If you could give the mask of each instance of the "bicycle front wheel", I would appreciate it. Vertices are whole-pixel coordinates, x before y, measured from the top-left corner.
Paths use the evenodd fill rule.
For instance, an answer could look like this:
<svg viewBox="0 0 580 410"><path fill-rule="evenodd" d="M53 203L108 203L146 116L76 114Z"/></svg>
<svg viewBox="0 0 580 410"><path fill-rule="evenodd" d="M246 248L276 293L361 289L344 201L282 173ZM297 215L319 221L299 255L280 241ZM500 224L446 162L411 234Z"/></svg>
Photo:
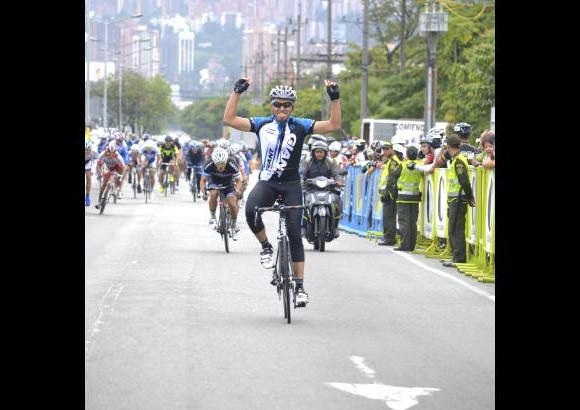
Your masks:
<svg viewBox="0 0 580 410"><path fill-rule="evenodd" d="M284 316L287 320L287 324L291 324L290 294L292 285L290 275L288 243L288 238L282 238L279 244L279 257L278 261L279 265L278 267L282 280L282 291L284 310Z"/></svg>
<svg viewBox="0 0 580 410"><path fill-rule="evenodd" d="M109 195L108 190L106 187L105 191L102 196L100 204L99 214L102 215L104 211L105 207L108 202L108 197Z"/></svg>
<svg viewBox="0 0 580 410"><path fill-rule="evenodd" d="M224 205L220 205L220 218L219 225L220 223L220 228L219 230L223 240L226 252L229 253L229 242L227 224L227 217L226 210Z"/></svg>

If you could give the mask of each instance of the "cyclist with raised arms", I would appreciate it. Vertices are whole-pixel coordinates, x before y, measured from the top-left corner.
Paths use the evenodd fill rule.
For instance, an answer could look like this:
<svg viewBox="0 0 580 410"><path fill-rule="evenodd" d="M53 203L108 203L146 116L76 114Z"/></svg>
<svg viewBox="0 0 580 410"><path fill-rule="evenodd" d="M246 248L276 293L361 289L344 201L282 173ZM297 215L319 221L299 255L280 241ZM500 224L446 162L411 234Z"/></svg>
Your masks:
<svg viewBox="0 0 580 410"><path fill-rule="evenodd" d="M223 118L223 123L241 131L252 132L257 135L262 161L258 181L247 197L245 210L247 223L262 246L261 263L264 268L271 268L273 263L273 248L268 239L264 225L260 217L254 222L254 207L271 206L280 194L285 205L303 205L303 199L299 171L302 148L306 137L311 134L329 133L341 128L341 111L338 84L325 79L326 90L332 102L331 107L330 120L322 121L291 116L298 95L293 88L285 85L279 85L271 89L269 96L272 112L270 116L245 118L237 115L240 96L250 85L252 80L248 78L240 78L235 84L226 106ZM301 236L301 209L294 209L289 212L287 228L295 281L296 306L303 307L310 301L303 285L305 264L304 249Z"/></svg>
<svg viewBox="0 0 580 410"><path fill-rule="evenodd" d="M203 193L203 201L208 200L208 195L206 192L206 185L209 192L209 201L208 203L211 217L209 223L217 227L216 214L218 191L213 188L219 185L228 187L223 192L226 197L231 211L232 235L232 239L237 240L236 235L240 228L236 224L238 212L237 200L241 187L241 175L237 164L229 159L228 153L224 148L216 147L212 153L210 160L206 162L203 168L200 183L200 188Z"/></svg>

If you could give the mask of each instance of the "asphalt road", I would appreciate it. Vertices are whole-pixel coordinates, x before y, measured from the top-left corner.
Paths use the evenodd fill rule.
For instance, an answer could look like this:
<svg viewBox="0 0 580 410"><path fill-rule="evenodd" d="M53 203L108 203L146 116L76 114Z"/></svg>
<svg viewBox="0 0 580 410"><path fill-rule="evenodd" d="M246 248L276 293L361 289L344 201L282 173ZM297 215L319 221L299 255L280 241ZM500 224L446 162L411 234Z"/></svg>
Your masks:
<svg viewBox="0 0 580 410"><path fill-rule="evenodd" d="M230 243L230 254L226 254L219 235L210 226L207 202L193 202L183 179L180 191L168 198L158 195L147 205L140 194L136 200L126 185L124 200L109 205L102 216L92 205L85 210L85 409L397 409L495 409L495 284L480 283L423 256L397 252L345 231L321 253L305 242L306 264L305 287L311 299L306 308L294 310L292 324L286 323L281 302L270 282L270 272L259 265L259 246L240 212L240 240ZM264 214L271 241L275 243L276 215ZM93 203L97 196L94 183Z"/></svg>

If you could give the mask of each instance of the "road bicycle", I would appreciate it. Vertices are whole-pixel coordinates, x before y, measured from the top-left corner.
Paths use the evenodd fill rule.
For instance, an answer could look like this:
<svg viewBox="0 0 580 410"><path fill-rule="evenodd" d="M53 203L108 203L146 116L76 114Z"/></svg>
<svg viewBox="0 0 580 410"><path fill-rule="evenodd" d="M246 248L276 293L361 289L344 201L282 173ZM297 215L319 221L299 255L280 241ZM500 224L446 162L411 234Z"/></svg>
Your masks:
<svg viewBox="0 0 580 410"><path fill-rule="evenodd" d="M206 189L206 191L213 190L218 190L218 203L219 215L217 219L217 224L215 230L221 235L224 245L226 252L229 253L229 238L234 239L231 224L231 213L230 209L224 190L228 188L228 186L219 185Z"/></svg>
<svg viewBox="0 0 580 410"><path fill-rule="evenodd" d="M151 197L152 187L152 178L150 172L150 168L144 166L143 171L143 190L145 201L146 204Z"/></svg>
<svg viewBox="0 0 580 410"><path fill-rule="evenodd" d="M134 198L137 198L137 187L138 185L137 176L139 172L139 166L138 164L134 164L131 168L130 176L132 183L131 185L133 190Z"/></svg>
<svg viewBox="0 0 580 410"><path fill-rule="evenodd" d="M160 166L166 166L163 181L160 181L164 190L164 194L166 198L168 194L168 190L172 193L170 194L175 194L175 179L173 174L171 171L171 165L172 164L163 162Z"/></svg>
<svg viewBox="0 0 580 410"><path fill-rule="evenodd" d="M99 205L99 214L103 214L105 208L111 197L113 197L113 202L116 203L119 191L118 181L122 176L116 172L106 171L106 173L111 174L103 192Z"/></svg>
<svg viewBox="0 0 580 410"><path fill-rule="evenodd" d="M200 195L198 189L198 176L201 172L201 166L187 166L187 170L191 169L189 184L189 189L192 195L193 201L194 202L196 202L196 200Z"/></svg>
<svg viewBox="0 0 580 410"><path fill-rule="evenodd" d="M295 288L293 282L293 267L290 250L289 241L287 234L287 223L286 216L291 210L298 209L305 209L305 205L297 205L287 206L282 203L282 198L279 196L272 207L254 207L255 214L254 218L256 224L261 213L269 211L278 212L279 218L277 240L277 249L275 263L273 267L273 280L275 284L279 299L283 299L284 315L289 325L291 322L291 301L294 308L296 308L296 301Z"/></svg>

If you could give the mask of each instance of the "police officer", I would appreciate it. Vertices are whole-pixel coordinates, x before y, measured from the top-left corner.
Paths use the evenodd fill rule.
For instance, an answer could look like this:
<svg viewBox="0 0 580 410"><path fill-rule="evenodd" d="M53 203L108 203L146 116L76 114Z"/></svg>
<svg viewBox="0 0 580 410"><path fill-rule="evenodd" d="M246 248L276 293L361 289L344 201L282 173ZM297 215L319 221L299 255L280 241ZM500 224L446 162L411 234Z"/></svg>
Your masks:
<svg viewBox="0 0 580 410"><path fill-rule="evenodd" d="M419 212L419 204L421 200L420 184L423 173L415 168L418 163L418 148L412 145L407 147L406 152L406 159L401 163L400 170L400 175L397 181L398 194L397 197L397 213L401 235L401 242L400 246L393 249L397 251L414 251L417 238L417 223Z"/></svg>
<svg viewBox="0 0 580 410"><path fill-rule="evenodd" d="M394 151L392 142L382 141L380 146L382 149L382 154L386 162L383 169L379 183L379 191L380 199L383 204L383 241L378 243L379 246L394 246L397 242L396 238L397 198L397 177L394 172L399 168L401 161Z"/></svg>
<svg viewBox="0 0 580 410"><path fill-rule="evenodd" d="M467 159L460 150L461 143L460 136L453 134L447 138L447 148L443 154L446 160L451 162L447 172L448 233L452 255L452 262L443 262L443 266L452 267L454 263L466 263L466 245L465 230L467 206L475 207L475 201L468 173L469 172Z"/></svg>

